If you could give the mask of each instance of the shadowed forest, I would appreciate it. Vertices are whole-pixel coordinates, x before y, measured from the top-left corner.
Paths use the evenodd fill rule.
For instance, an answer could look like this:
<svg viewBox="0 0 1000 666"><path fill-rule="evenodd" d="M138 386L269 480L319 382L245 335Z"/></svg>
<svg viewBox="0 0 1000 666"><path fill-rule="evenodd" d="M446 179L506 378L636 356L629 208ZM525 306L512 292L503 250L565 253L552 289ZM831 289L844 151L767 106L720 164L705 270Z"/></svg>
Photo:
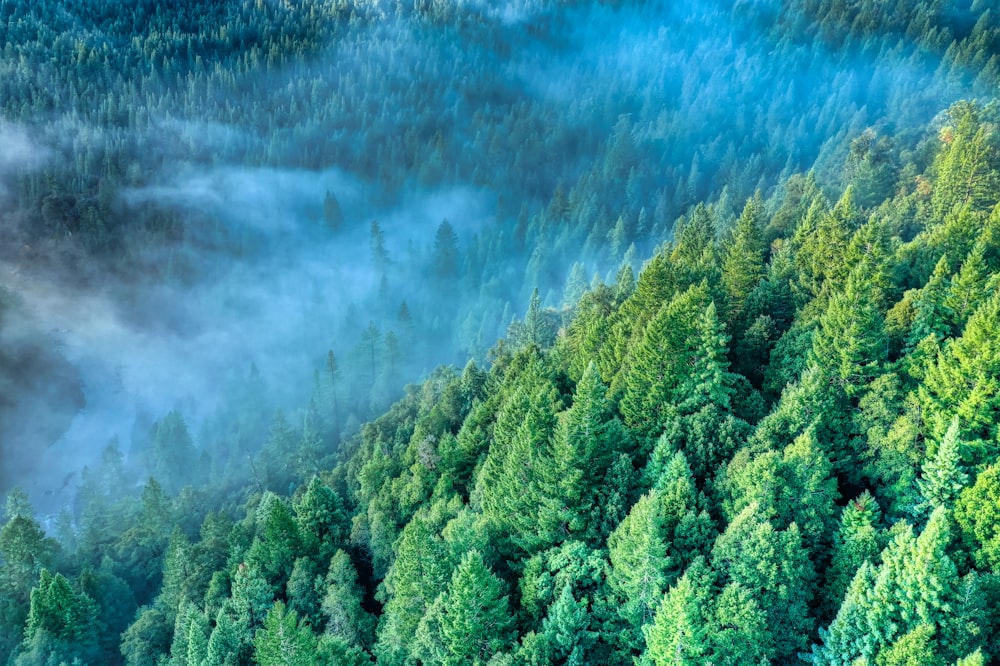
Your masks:
<svg viewBox="0 0 1000 666"><path fill-rule="evenodd" d="M702 0L690 3L545 0L187 0L14 0L0 4L0 486L0 663L15 666L431 665L470 666L762 664L979 666L1000 661L1000 137L1000 13L985 0Z"/></svg>

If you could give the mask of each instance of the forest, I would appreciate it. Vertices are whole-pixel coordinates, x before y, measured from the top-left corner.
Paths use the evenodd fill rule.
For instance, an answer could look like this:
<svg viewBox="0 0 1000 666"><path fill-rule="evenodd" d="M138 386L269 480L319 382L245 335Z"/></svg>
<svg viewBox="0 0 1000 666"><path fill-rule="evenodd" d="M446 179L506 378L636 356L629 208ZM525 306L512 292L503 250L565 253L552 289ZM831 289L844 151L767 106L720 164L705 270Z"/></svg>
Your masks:
<svg viewBox="0 0 1000 666"><path fill-rule="evenodd" d="M184 0L14 0L0 3L0 563L0 663L12 666L547 666L715 665L972 666L1000 663L1000 140L1000 15L989 0L701 0L689 3L631 0Z"/></svg>

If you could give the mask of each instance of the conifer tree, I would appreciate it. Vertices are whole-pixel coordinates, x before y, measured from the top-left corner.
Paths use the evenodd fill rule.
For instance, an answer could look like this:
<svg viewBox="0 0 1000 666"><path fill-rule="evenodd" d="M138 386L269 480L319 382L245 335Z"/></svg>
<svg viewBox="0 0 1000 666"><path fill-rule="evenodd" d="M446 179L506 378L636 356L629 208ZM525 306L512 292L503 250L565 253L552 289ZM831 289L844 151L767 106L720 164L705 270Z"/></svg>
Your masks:
<svg viewBox="0 0 1000 666"><path fill-rule="evenodd" d="M646 644L645 659L656 666L678 666L703 664L710 653L710 618L706 613L711 602L711 587L688 572L683 575L663 598L656 613L655 620L644 628Z"/></svg>
<svg viewBox="0 0 1000 666"><path fill-rule="evenodd" d="M963 541L970 552L977 567L994 572L1000 571L1000 531L996 527L1000 522L1000 465L994 464L982 470L977 476L974 484L962 490L954 509L954 517L961 531Z"/></svg>
<svg viewBox="0 0 1000 666"><path fill-rule="evenodd" d="M1000 404L1000 345L995 332L1000 329L1000 295L989 296L970 318L961 337L947 342L936 359L930 363L923 381L918 389L924 422L931 438L942 439L956 415L961 418L960 436L968 443L970 461L977 461L988 455L983 440L992 440L996 433Z"/></svg>
<svg viewBox="0 0 1000 666"><path fill-rule="evenodd" d="M582 263L578 262L574 262L564 288L562 304L564 308L575 308L580 300L588 289L588 285L584 267Z"/></svg>
<svg viewBox="0 0 1000 666"><path fill-rule="evenodd" d="M765 275L763 227L764 223L764 206L762 197L759 190L746 204L732 232L732 237L725 250L725 257L722 263L721 279L726 298L725 320L733 331L741 319L746 302L750 294Z"/></svg>
<svg viewBox="0 0 1000 666"><path fill-rule="evenodd" d="M726 332L724 323L718 318L714 302L711 302L697 320L694 333L697 337L689 360L687 373L680 378L680 385L676 392L679 399L678 408L682 414L694 413L709 405L714 406L724 412L729 412L731 405L731 399L735 391L733 387L734 378L729 372L729 361L727 356L729 336Z"/></svg>
<svg viewBox="0 0 1000 666"><path fill-rule="evenodd" d="M440 646L440 663L444 666L472 666L485 663L512 645L514 620L509 608L507 597L502 590L503 584L486 566L477 550L467 552L453 574L446 590L428 612L436 614L435 618L425 618L422 643L430 641Z"/></svg>
<svg viewBox="0 0 1000 666"><path fill-rule="evenodd" d="M208 642L205 662L206 666L238 666L251 658L252 650L252 636L248 627L233 616L224 608L220 611Z"/></svg>
<svg viewBox="0 0 1000 666"><path fill-rule="evenodd" d="M548 494L546 468L552 459L551 442L556 423L555 415L557 398L553 386L545 380L525 387L517 387L501 407L494 431L494 443L482 466L476 485L484 516L506 532L519 547L529 551L548 544L550 535L539 535L535 512Z"/></svg>
<svg viewBox="0 0 1000 666"><path fill-rule="evenodd" d="M959 438L959 419L956 415L933 456L924 463L921 477L918 481L918 485L927 507L931 511L939 507L951 508L968 481L968 475L963 469L961 448L962 444Z"/></svg>
<svg viewBox="0 0 1000 666"><path fill-rule="evenodd" d="M986 244L978 241L965 259L958 273L951 279L944 302L944 306L952 318L951 322L955 330L960 330L972 315L984 294L990 274L989 269L984 259Z"/></svg>
<svg viewBox="0 0 1000 666"><path fill-rule="evenodd" d="M396 557L382 584L383 594L387 597L377 631L378 637L374 652L379 663L394 664L403 664L409 653L420 621L429 606L446 586L451 568L446 544L433 530L427 518L418 512L404 528L395 549Z"/></svg>
<svg viewBox="0 0 1000 666"><path fill-rule="evenodd" d="M996 201L995 193L1000 185L999 177L1000 155L997 144L997 134L990 124L981 122L981 110L975 103L962 101L953 105L949 111L953 124L942 129L940 135L942 148L933 165L937 177L932 197L932 205L936 219L942 219L957 207L968 207L973 210L988 210Z"/></svg>
<svg viewBox="0 0 1000 666"><path fill-rule="evenodd" d="M851 663L855 659L862 658L873 661L878 653L923 624L936 625L950 635L940 637L939 646L959 646L967 641L966 633L980 631L976 626L956 622L954 615L959 606L960 587L956 567L945 550L951 539L946 511L939 507L932 514L923 532L915 538L910 527L899 531L882 556L882 564L876 569L865 562L853 580L837 615L828 630L820 630L821 645L813 646L812 663L819 665Z"/></svg>
<svg viewBox="0 0 1000 666"><path fill-rule="evenodd" d="M762 516L758 505L750 505L732 520L712 549L711 564L724 584L735 583L752 592L755 600L764 614L774 647L773 659L780 661L788 660L806 647L814 623L809 609L814 595L815 571L802 542L798 527L793 523L786 529L778 531Z"/></svg>
<svg viewBox="0 0 1000 666"><path fill-rule="evenodd" d="M908 347L913 350L919 342L928 336L933 336L939 341L949 336L951 332L952 314L946 304L946 300L949 287L949 264L946 256L942 256L929 280L920 291L913 303L915 314L908 341Z"/></svg>
<svg viewBox="0 0 1000 666"><path fill-rule="evenodd" d="M370 646L373 641L375 622L373 617L362 608L363 592L357 581L357 573L347 554L342 550L337 550L330 561L329 570L326 576L326 593L322 600L322 612L326 619L325 632L341 638L351 645Z"/></svg>
<svg viewBox="0 0 1000 666"><path fill-rule="evenodd" d="M326 562L337 548L346 543L349 533L349 518L340 495L320 480L318 476L313 476L307 486L305 491L293 504L296 523L302 538L302 548L317 561Z"/></svg>
<svg viewBox="0 0 1000 666"><path fill-rule="evenodd" d="M268 612L263 627L256 632L254 639L254 661L261 666L315 666L317 642L308 625L301 621L294 610L286 610L284 603L278 600Z"/></svg>
<svg viewBox="0 0 1000 666"><path fill-rule="evenodd" d="M658 436L676 408L680 391L678 385L687 374L689 363L697 358L692 349L697 339L695 322L709 304L704 289L692 288L661 307L636 344L622 378L623 393L619 408L625 421L641 437L652 438Z"/></svg>
<svg viewBox="0 0 1000 666"><path fill-rule="evenodd" d="M208 619L202 612L196 610L189 613L189 623L187 629L187 646L188 650L186 658L188 666L193 664L201 665L207 660L210 631Z"/></svg>
<svg viewBox="0 0 1000 666"><path fill-rule="evenodd" d="M873 286L870 276L856 269L849 276L844 291L833 296L813 338L810 362L822 369L827 377L835 381L849 397L855 397L878 374L880 365L887 357L887 343L884 331L884 321L879 309L881 296Z"/></svg>
<svg viewBox="0 0 1000 666"><path fill-rule="evenodd" d="M835 612L855 575L865 563L875 566L880 549L879 536L879 523L881 519L881 512L877 503L870 493L866 491L857 498L849 502L842 511L840 525L834 536L832 562L827 574L827 586L824 597L827 601L830 615Z"/></svg>
<svg viewBox="0 0 1000 666"><path fill-rule="evenodd" d="M70 663L78 660L85 662L92 660L97 650L98 612L97 604L84 593L75 591L68 579L59 573L53 574L46 569L41 569L38 584L31 592L30 609L27 617L22 654L17 658L16 664L55 663Z"/></svg>
<svg viewBox="0 0 1000 666"><path fill-rule="evenodd" d="M652 620L664 592L697 556L706 552L716 533L711 520L700 508L700 501L683 454L678 453L673 458L658 481L656 487L633 505L628 515L608 539L608 550L611 567L607 575L608 586L615 595L618 603L617 612L625 626L624 640L633 649L640 649L641 628Z"/></svg>
<svg viewBox="0 0 1000 666"><path fill-rule="evenodd" d="M544 500L537 508L538 531L553 543L576 536L591 540L597 538L589 519L596 506L601 483L610 466L612 453L626 440L624 429L613 413L605 397L605 389L595 365L590 363L576 387L572 407L561 413L553 437L551 455L540 461Z"/></svg>

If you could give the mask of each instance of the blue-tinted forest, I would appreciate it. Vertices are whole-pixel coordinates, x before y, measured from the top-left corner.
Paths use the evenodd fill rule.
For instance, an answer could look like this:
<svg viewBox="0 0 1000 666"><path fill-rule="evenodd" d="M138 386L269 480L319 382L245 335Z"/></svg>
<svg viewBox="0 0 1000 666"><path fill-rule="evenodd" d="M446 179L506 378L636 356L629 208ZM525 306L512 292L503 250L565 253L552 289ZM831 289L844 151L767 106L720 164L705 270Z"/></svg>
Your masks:
<svg viewBox="0 0 1000 666"><path fill-rule="evenodd" d="M1000 13L987 1L765 0L691 2L210 0L15 0L0 3L0 487L0 664L525 666L666 664L979 665L1000 660L1000 100Z"/></svg>

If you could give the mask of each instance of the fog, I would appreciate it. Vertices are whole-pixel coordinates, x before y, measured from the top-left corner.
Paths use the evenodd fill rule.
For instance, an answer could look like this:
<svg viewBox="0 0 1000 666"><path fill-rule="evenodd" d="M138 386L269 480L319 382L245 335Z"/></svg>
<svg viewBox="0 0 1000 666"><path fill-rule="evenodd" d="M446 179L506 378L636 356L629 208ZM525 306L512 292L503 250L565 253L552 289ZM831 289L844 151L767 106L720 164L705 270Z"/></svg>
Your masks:
<svg viewBox="0 0 1000 666"><path fill-rule="evenodd" d="M443 219L449 219L465 242L490 221L490 196L469 186L406 193L394 208L375 207L374 187L336 169L313 171L228 166L207 170L184 163L165 170L161 181L121 192L121 203L128 208L156 205L217 222L237 254L208 249L218 238L188 238L186 246L165 250L178 256L163 259L199 265L198 279L187 282L169 278L158 284L109 282L104 289L78 288L64 280L5 266L3 287L21 298L19 313L32 330L46 332L51 345L74 368L86 403L82 408L56 400L42 400L32 418L52 419L47 410L69 409L68 429L54 442L45 441L53 433L22 431L4 456L6 478L26 487L41 510L51 512L71 497L80 468L94 463L107 440L117 436L127 454L135 422L159 418L171 410L180 410L194 433L203 419L222 407L227 387L255 367L268 388L269 403L259 408L294 410L309 402L314 369L321 366L329 348L346 357L355 343L354 331L384 316L371 310L380 289L380 275L373 264L369 244L369 222L379 221L390 257L404 255L409 245L426 245ZM316 219L326 191L336 194L346 220L341 231L331 233ZM439 348L407 365L406 379L415 380L439 363L455 361L454 352ZM407 285L394 281L394 301L417 302L423 295L419 282ZM357 321L347 321L352 306Z"/></svg>

